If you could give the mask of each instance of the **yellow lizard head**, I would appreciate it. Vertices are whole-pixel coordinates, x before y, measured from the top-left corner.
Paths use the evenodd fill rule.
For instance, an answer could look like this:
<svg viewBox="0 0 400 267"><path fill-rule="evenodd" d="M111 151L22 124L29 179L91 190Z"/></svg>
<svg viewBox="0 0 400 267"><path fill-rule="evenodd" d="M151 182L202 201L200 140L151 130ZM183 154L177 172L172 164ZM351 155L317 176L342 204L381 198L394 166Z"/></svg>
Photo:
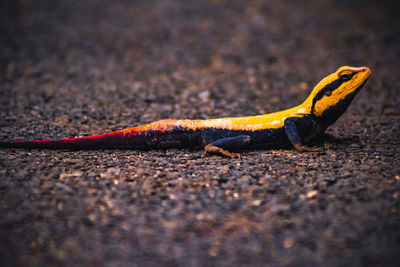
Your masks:
<svg viewBox="0 0 400 267"><path fill-rule="evenodd" d="M357 93L362 87L371 74L370 68L364 67L359 67L341 66L336 72L329 75L319 82L314 88L306 102L311 103L311 113L317 118L321 118L330 124L337 120L346 110Z"/></svg>

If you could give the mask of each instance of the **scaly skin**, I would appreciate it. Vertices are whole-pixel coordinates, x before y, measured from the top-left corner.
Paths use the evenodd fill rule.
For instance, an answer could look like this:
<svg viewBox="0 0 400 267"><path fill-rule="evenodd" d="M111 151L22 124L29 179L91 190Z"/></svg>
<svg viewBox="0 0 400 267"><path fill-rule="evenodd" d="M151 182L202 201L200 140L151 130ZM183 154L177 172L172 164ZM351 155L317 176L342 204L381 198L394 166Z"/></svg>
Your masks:
<svg viewBox="0 0 400 267"><path fill-rule="evenodd" d="M301 104L292 108L269 114L244 117L237 117L202 120L174 120L170 119L153 122L148 124L100 135L92 136L51 140L15 141L0 141L0 148L77 149L121 148L138 149L176 148L193 147L203 147L206 152L219 154L230 157L238 155L228 151L246 148L294 148L299 151L320 151L322 148L312 148L305 145L324 136L325 129L336 121L346 110L354 97L369 77L371 73L367 67L355 67L343 66L333 73L327 76L316 85L307 99Z"/></svg>

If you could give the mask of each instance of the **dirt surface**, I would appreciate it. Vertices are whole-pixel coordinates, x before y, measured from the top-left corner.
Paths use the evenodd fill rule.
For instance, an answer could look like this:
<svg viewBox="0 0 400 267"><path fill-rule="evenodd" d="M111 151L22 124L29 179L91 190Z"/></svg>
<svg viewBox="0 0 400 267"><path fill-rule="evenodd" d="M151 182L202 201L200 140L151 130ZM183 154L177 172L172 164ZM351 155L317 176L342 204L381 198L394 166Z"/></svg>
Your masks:
<svg viewBox="0 0 400 267"><path fill-rule="evenodd" d="M0 261L2 266L29 265L99 266L238 266L282 265L335 266L394 266L400 261L400 150L399 146L400 96L400 34L399 5L394 1L322 1L316 0L276 1L102 1L36 1L20 0L13 4L1 4L0 71L0 139L22 139L72 137L121 129L165 118L205 118L250 115L272 112L299 104L321 78L343 65L369 66L373 75L347 111L329 131L342 135L359 135L359 140L327 146L323 153L301 153L291 150L274 150L244 151L240 160L205 155L199 150L136 151L120 150L67 151L0 149Z"/></svg>

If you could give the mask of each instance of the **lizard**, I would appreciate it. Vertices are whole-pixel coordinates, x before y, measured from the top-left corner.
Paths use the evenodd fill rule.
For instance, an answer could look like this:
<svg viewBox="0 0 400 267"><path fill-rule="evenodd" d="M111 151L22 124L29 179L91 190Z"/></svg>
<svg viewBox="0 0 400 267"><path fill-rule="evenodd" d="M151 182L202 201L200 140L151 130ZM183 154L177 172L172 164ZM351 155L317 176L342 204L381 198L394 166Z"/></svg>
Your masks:
<svg viewBox="0 0 400 267"><path fill-rule="evenodd" d="M308 146L311 142L321 138L330 136L325 130L331 125L345 112L355 96L363 86L372 73L368 67L359 67L341 66L335 72L322 79L313 89L304 102L295 107L268 114L251 116L193 120L185 119L180 120L166 119L130 128L92 136L43 140L24 140L0 141L0 148L75 149L101 149L116 148L139 149L160 149L202 147L206 153L212 153L234 158L240 154L230 152L242 149L288 149L293 148L300 152L305 151L322 151L321 147L314 147Z"/></svg>

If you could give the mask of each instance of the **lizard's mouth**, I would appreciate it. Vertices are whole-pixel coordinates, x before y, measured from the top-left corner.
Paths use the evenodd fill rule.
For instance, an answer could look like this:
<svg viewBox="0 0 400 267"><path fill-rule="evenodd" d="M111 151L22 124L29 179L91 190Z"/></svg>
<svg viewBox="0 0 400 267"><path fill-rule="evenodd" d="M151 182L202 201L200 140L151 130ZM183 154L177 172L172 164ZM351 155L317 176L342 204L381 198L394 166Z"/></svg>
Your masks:
<svg viewBox="0 0 400 267"><path fill-rule="evenodd" d="M363 86L370 76L371 74L371 70L367 67L355 67L351 69L355 74L353 78L352 77L352 81L349 85L350 87L345 89L344 91L347 92L344 94L349 95L355 93L357 93Z"/></svg>

